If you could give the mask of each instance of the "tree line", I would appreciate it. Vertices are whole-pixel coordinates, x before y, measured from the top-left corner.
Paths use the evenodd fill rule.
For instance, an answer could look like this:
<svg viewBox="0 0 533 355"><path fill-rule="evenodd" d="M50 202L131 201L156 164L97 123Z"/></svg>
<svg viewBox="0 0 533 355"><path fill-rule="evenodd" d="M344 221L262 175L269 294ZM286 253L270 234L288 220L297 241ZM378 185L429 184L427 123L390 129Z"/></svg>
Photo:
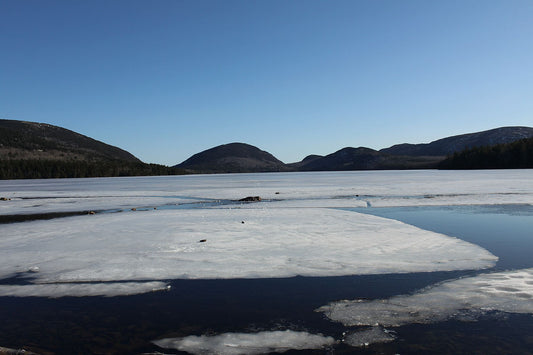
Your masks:
<svg viewBox="0 0 533 355"><path fill-rule="evenodd" d="M470 148L453 154L440 163L439 168L442 169L518 169L533 168L533 138L526 138L510 143Z"/></svg>
<svg viewBox="0 0 533 355"><path fill-rule="evenodd" d="M71 161L30 159L28 160L0 160L0 179L33 179L56 178L76 178L99 177L136 176L175 175L185 174L184 170L157 164L149 164L138 162L130 162L110 160L106 161Z"/></svg>

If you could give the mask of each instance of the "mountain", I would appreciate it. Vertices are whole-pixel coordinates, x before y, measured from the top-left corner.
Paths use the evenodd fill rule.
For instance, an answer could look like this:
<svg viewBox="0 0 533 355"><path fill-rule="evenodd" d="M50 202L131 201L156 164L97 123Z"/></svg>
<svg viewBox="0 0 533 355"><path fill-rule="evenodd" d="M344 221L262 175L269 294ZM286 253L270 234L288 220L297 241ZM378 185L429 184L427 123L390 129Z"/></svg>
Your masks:
<svg viewBox="0 0 533 355"><path fill-rule="evenodd" d="M0 179L120 176L145 175L162 175L190 173L234 173L296 171L325 171L445 168L452 169L531 167L531 141L523 139L533 138L533 127L503 127L486 131L443 138L427 144L400 144L378 151L363 147L346 147L326 156L309 155L300 162L285 164L269 153L251 145L242 143L232 143L218 146L196 154L180 164L171 167L155 164L146 164L125 150L115 147L61 127L40 123L0 119Z"/></svg>
<svg viewBox="0 0 533 355"><path fill-rule="evenodd" d="M422 156L446 156L465 149L483 146L490 146L500 144L509 143L521 139L533 137L533 128L527 127L503 127L485 131L473 133L454 136L441 139L425 144L400 144L380 150L380 152L395 155Z"/></svg>
<svg viewBox="0 0 533 355"><path fill-rule="evenodd" d="M357 148L347 147L326 156L314 155L309 155L299 162L285 164L277 159L271 154L248 144L240 143L233 143L215 147L194 155L182 163L175 166L193 173L234 173L284 171L335 171L358 170L429 169L438 168L440 163L449 155L462 150L466 147L487 146L516 141L522 138L533 137L533 128L525 127L503 127L492 130L449 137L426 144L401 144L377 151L369 148L361 147Z"/></svg>
<svg viewBox="0 0 533 355"><path fill-rule="evenodd" d="M323 158L323 156L319 155L307 155L301 162L290 163L286 165L288 166L296 170L302 169L301 168L301 167L311 163L311 162L321 158Z"/></svg>
<svg viewBox="0 0 533 355"><path fill-rule="evenodd" d="M372 149L361 147L357 148L347 147L323 157L308 160L307 163L304 158L299 167L299 171L334 171L357 170L375 170L398 169L411 169L436 168L438 163L442 159L434 157L423 157L395 156L383 153Z"/></svg>
<svg viewBox="0 0 533 355"><path fill-rule="evenodd" d="M146 164L125 150L112 146L64 128L42 123L0 119L0 179L37 178L94 177L111 176L156 175L181 174L183 171L156 164Z"/></svg>
<svg viewBox="0 0 533 355"><path fill-rule="evenodd" d="M230 144L221 145L198 153L174 167L197 173L232 173L289 171L291 169L271 154L251 145L242 143L230 143Z"/></svg>
<svg viewBox="0 0 533 355"><path fill-rule="evenodd" d="M93 139L67 129L43 123L28 122L24 121L8 120L0 119L0 158L12 160L24 159L83 160L88 161L111 160L118 160L130 162L142 162L137 158L126 151Z"/></svg>

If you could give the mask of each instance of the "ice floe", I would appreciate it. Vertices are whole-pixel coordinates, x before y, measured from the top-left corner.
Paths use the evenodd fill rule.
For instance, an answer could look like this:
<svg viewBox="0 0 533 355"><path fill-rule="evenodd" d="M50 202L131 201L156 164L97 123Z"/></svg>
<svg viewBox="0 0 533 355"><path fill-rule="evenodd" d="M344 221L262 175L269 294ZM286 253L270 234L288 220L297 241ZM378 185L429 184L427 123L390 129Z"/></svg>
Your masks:
<svg viewBox="0 0 533 355"><path fill-rule="evenodd" d="M385 343L390 342L395 340L396 338L390 331L382 328L378 326L375 326L368 329L350 332L344 335L343 341L344 343L354 347L362 347L377 343Z"/></svg>
<svg viewBox="0 0 533 355"><path fill-rule="evenodd" d="M226 333L213 336L202 335L200 336L189 336L181 338L171 338L156 340L152 342L160 347L168 349L174 349L187 352L193 354L218 354L222 355L257 354L261 354L274 352L281 353L291 350L299 350L320 349L337 343L332 337L309 333L289 330L284 331L264 331L256 333Z"/></svg>
<svg viewBox="0 0 533 355"><path fill-rule="evenodd" d="M3 225L0 241L0 279L34 270L30 275L36 283L187 279L244 278L261 278L301 276L332 276L364 274L400 273L489 268L495 264L497 257L480 247L458 239L427 231L394 220L363 214L333 209L312 208L306 209L281 208L277 209L221 209L155 210L143 212L88 215L50 220ZM10 286L5 286L2 294L8 294Z"/></svg>
<svg viewBox="0 0 533 355"><path fill-rule="evenodd" d="M70 296L76 297L91 296L105 296L107 297L131 295L166 290L170 288L163 282L153 281L155 282L123 282L101 283L60 283L38 284L16 285L0 285L0 296L10 296L29 297L34 296L56 298Z"/></svg>
<svg viewBox="0 0 533 355"><path fill-rule="evenodd" d="M413 295L402 295L380 300L360 300L335 302L320 308L319 311L323 312L331 319L349 326L364 325L399 326L411 323L429 323L454 318L462 319L466 316L470 319L479 312L498 311L513 313L533 313L533 268L512 271L483 274L442 283L436 286L425 289Z"/></svg>

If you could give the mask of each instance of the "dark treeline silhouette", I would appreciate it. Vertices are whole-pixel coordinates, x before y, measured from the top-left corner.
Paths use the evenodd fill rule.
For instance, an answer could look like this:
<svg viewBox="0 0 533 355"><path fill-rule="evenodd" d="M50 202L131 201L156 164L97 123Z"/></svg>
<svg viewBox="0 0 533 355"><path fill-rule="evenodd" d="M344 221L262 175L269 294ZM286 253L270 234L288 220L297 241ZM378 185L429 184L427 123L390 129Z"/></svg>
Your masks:
<svg viewBox="0 0 533 355"><path fill-rule="evenodd" d="M0 160L0 179L27 179L50 178L73 178L96 177L137 176L172 175L177 175L184 174L184 169L173 168L157 164L149 164L138 162L114 161L103 161L93 162L85 161L33 160Z"/></svg>
<svg viewBox="0 0 533 355"><path fill-rule="evenodd" d="M439 168L444 169L508 169L533 168L533 137L516 141L511 143L488 146L477 147L468 149L455 153L440 163Z"/></svg>

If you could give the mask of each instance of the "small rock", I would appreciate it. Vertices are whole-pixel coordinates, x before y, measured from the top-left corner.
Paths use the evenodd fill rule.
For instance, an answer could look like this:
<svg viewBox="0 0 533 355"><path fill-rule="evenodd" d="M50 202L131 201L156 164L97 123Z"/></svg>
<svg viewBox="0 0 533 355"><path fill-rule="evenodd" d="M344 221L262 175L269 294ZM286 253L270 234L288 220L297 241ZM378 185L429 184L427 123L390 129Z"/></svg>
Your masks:
<svg viewBox="0 0 533 355"><path fill-rule="evenodd" d="M281 193L279 192L275 192L276 195L279 195Z"/></svg>
<svg viewBox="0 0 533 355"><path fill-rule="evenodd" d="M0 201L9 201L12 199L4 197L0 197Z"/></svg>
<svg viewBox="0 0 533 355"><path fill-rule="evenodd" d="M206 239L202 239L198 241L201 243L208 241Z"/></svg>
<svg viewBox="0 0 533 355"><path fill-rule="evenodd" d="M135 208L131 208L131 211L136 211L138 209Z"/></svg>
<svg viewBox="0 0 533 355"><path fill-rule="evenodd" d="M93 211L89 211L88 213L89 215L93 215L96 213Z"/></svg>
<svg viewBox="0 0 533 355"><path fill-rule="evenodd" d="M244 224L246 222L242 221L241 220L241 224Z"/></svg>
<svg viewBox="0 0 533 355"><path fill-rule="evenodd" d="M237 201L244 202L256 202L261 201L261 197L259 196L250 196L243 198Z"/></svg>

